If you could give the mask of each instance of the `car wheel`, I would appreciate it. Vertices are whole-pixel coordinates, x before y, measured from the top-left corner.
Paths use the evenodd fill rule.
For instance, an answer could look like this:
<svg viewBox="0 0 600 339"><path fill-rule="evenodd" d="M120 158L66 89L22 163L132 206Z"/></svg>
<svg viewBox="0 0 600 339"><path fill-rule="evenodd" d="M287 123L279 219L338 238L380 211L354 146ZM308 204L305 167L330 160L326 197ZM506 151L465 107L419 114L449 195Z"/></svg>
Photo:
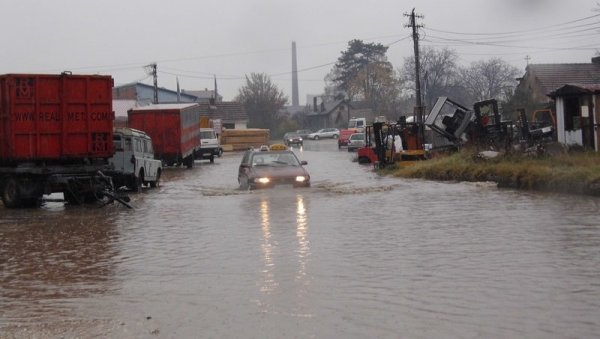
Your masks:
<svg viewBox="0 0 600 339"><path fill-rule="evenodd" d="M157 173L157 176L155 181L151 181L150 183L150 187L155 188L160 186L160 180L161 172L160 169Z"/></svg>
<svg viewBox="0 0 600 339"><path fill-rule="evenodd" d="M242 190L248 190L249 188L248 182L248 178L246 177L238 177L238 179L241 191Z"/></svg>
<svg viewBox="0 0 600 339"><path fill-rule="evenodd" d="M143 170L141 170L138 176L135 180L134 185L134 190L137 192L141 192L142 190L144 179L144 174Z"/></svg>
<svg viewBox="0 0 600 339"><path fill-rule="evenodd" d="M220 147L217 153L217 157L221 158L220 157L222 156L223 152L223 151Z"/></svg>
<svg viewBox="0 0 600 339"><path fill-rule="evenodd" d="M336 134L335 134L331 137L334 139L338 139L338 135Z"/></svg>
<svg viewBox="0 0 600 339"><path fill-rule="evenodd" d="M315 135L313 139L315 140L319 140L319 136L317 135L316 137Z"/></svg>

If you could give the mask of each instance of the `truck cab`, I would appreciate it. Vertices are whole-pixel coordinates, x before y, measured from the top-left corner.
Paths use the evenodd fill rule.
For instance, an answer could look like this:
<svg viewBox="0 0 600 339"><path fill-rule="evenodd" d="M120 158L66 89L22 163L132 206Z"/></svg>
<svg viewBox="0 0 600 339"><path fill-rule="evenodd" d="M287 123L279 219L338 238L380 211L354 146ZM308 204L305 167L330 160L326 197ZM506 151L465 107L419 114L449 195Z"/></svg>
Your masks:
<svg viewBox="0 0 600 339"><path fill-rule="evenodd" d="M212 128L200 128L200 148L196 152L196 159L209 159L212 164L216 155L218 157L222 156L223 151L217 136Z"/></svg>
<svg viewBox="0 0 600 339"><path fill-rule="evenodd" d="M149 135L142 131L130 128L115 128L113 135L113 142L115 150L115 154L109 161L114 169L113 180L116 186L126 186L135 191L141 191L142 185L148 185L151 187L158 187L162 170L162 162L154 157L152 141Z"/></svg>
<svg viewBox="0 0 600 339"><path fill-rule="evenodd" d="M349 121L348 125L348 129L352 129L356 130L355 134L356 133L364 132L366 125L366 118L351 118Z"/></svg>

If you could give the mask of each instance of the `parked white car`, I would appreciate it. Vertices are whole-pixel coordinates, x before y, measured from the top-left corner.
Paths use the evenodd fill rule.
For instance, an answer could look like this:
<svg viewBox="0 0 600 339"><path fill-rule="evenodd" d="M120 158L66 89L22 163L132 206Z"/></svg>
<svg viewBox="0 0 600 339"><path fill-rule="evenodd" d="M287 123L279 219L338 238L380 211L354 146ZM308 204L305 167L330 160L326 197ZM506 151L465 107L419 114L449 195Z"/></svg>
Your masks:
<svg viewBox="0 0 600 339"><path fill-rule="evenodd" d="M348 144L348 150L349 152L354 151L365 146L366 142L365 141L365 134L363 133L354 133L349 137Z"/></svg>
<svg viewBox="0 0 600 339"><path fill-rule="evenodd" d="M307 137L308 139L317 140L324 138L331 138L336 139L339 137L340 133L339 129L335 128L324 128L326 129L321 129L314 133L309 134Z"/></svg>

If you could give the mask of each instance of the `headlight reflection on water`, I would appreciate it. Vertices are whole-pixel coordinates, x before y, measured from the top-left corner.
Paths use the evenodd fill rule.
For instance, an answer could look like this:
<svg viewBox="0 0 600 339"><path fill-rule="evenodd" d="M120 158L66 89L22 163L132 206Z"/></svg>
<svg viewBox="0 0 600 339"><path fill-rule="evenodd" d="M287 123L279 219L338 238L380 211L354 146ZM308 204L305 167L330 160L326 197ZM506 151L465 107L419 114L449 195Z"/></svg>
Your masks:
<svg viewBox="0 0 600 339"><path fill-rule="evenodd" d="M296 222L297 226L296 235L298 243L298 255L299 269L296 278L299 279L306 275L306 269L308 258L310 255L310 243L308 237L308 231L307 214L304 202L304 197L301 195L297 195L296 199L297 203L296 218Z"/></svg>
<svg viewBox="0 0 600 339"><path fill-rule="evenodd" d="M277 286L273 273L274 265L272 254L273 250L273 246L271 242L270 217L269 208L269 203L267 199L263 197L260 204L261 224L263 239L262 250L264 263L265 267L263 271L264 277L264 282L261 291L267 293L273 291Z"/></svg>
<svg viewBox="0 0 600 339"><path fill-rule="evenodd" d="M263 282L260 291L264 293L270 293L276 290L280 286L275 277L275 270L276 268L274 254L274 249L277 239L273 239L271 220L271 213L270 204L268 196L262 196L260 204L261 226L263 242L261 246L263 258L264 268L262 271L263 275ZM287 251L291 251L297 255L298 268L295 277L297 281L305 279L310 252L310 244L308 232L309 228L308 225L307 210L303 195L299 194L295 198L296 202L295 225L296 230L295 235L297 243L297 249L290 248L280 250Z"/></svg>

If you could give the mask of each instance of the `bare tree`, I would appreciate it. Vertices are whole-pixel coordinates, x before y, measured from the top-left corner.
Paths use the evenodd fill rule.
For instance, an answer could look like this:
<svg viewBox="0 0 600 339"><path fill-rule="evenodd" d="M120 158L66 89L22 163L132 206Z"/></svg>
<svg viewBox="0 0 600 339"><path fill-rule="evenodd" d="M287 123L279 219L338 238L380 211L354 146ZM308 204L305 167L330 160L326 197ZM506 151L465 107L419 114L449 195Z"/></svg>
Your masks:
<svg viewBox="0 0 600 339"><path fill-rule="evenodd" d="M469 67L460 69L460 82L468 95L468 98L471 103L477 101L493 98L503 101L510 97L517 84L516 79L520 72L516 67L509 64L500 58L493 58L489 60L473 62Z"/></svg>
<svg viewBox="0 0 600 339"><path fill-rule="evenodd" d="M249 119L248 127L261 128L266 128L272 130L276 129L282 120L278 115L280 110L286 103L288 99L278 87L272 83L269 76L263 73L251 73L250 76L246 76L246 84L239 89L236 100L242 103L248 115Z"/></svg>
<svg viewBox="0 0 600 339"><path fill-rule="evenodd" d="M439 49L435 49L431 47L422 47L420 54L420 68L422 91L424 98L424 104L428 107L432 107L439 96L451 96L456 98L463 96L459 93L461 87L457 87L457 74L458 69L457 62L458 57L456 51L447 48ZM400 71L400 77L405 86L405 90L415 91L415 66L414 57L409 57L404 59L404 63Z"/></svg>

